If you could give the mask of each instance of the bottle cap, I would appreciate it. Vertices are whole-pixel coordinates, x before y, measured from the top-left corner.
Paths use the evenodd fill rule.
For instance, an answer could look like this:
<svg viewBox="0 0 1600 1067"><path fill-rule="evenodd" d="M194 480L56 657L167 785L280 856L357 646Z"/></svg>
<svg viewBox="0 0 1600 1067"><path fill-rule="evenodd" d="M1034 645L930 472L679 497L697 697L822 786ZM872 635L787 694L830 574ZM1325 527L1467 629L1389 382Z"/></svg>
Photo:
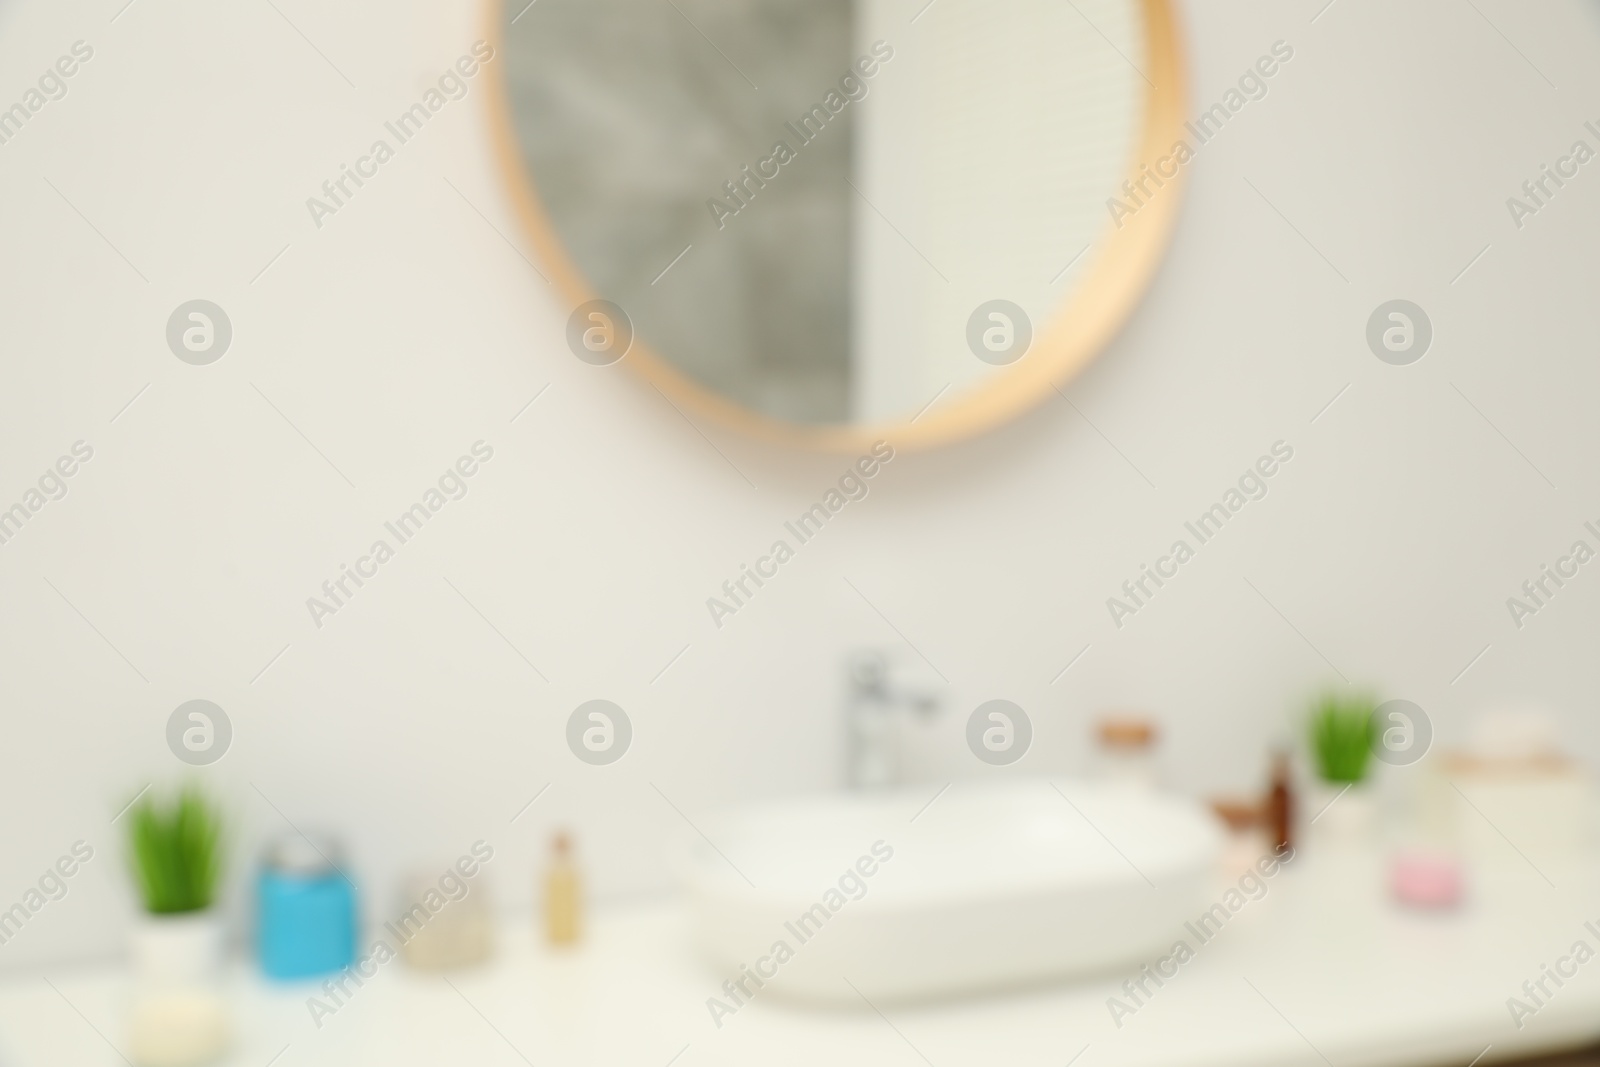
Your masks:
<svg viewBox="0 0 1600 1067"><path fill-rule="evenodd" d="M1153 746L1157 736L1156 726L1148 719L1134 714L1121 713L1105 716L1098 722L1096 730L1101 745L1112 748L1131 749L1147 748Z"/></svg>
<svg viewBox="0 0 1600 1067"><path fill-rule="evenodd" d="M317 834L307 835L295 832L283 835L269 845L263 857L264 866L276 872L306 878L322 877L336 872L342 856L342 851L334 840L324 835Z"/></svg>

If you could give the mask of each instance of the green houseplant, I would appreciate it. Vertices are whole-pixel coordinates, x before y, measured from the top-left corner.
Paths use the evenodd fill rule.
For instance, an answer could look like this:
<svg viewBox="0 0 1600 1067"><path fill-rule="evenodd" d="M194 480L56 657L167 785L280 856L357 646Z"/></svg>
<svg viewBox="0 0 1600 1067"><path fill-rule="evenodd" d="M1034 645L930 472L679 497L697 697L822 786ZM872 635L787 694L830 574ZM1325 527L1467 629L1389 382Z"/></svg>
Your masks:
<svg viewBox="0 0 1600 1067"><path fill-rule="evenodd" d="M131 872L143 909L132 933L133 967L137 990L131 1023L130 1051L140 1067L190 1067L215 1060L227 1046L230 1028L227 1010L219 990L223 950L223 927L216 904L224 863L224 823L219 806L197 786L190 783L163 800L150 791L139 796L124 815Z"/></svg>
<svg viewBox="0 0 1600 1067"><path fill-rule="evenodd" d="M1374 739L1373 715L1376 705L1369 696L1362 694L1350 696L1329 692L1320 697L1314 705L1311 720L1311 741L1318 772L1323 781L1341 786L1358 783L1365 779Z"/></svg>
<svg viewBox="0 0 1600 1067"><path fill-rule="evenodd" d="M1311 754L1320 783L1312 793L1308 807L1313 837L1320 837L1324 843L1355 845L1370 834L1375 815L1375 801L1366 783L1373 746L1375 701L1365 693L1327 691L1314 701L1309 721Z"/></svg>
<svg viewBox="0 0 1600 1067"><path fill-rule="evenodd" d="M170 804L160 804L147 793L134 803L128 814L130 852L136 881L146 911L153 915L173 915L203 911L213 905L222 867L222 823L219 811L197 787L190 785L179 791Z"/></svg>

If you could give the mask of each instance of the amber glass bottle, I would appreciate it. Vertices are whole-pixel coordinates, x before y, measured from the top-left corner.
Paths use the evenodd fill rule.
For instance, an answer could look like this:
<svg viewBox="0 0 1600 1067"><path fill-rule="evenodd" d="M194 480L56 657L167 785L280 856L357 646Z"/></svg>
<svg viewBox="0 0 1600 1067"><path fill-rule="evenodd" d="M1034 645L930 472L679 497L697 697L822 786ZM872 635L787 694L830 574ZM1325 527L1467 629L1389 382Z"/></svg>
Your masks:
<svg viewBox="0 0 1600 1067"><path fill-rule="evenodd" d="M1294 801L1291 788L1289 761L1286 753L1279 751L1273 754L1270 785L1264 806L1264 820L1268 843L1277 852L1281 853L1292 848L1294 808Z"/></svg>

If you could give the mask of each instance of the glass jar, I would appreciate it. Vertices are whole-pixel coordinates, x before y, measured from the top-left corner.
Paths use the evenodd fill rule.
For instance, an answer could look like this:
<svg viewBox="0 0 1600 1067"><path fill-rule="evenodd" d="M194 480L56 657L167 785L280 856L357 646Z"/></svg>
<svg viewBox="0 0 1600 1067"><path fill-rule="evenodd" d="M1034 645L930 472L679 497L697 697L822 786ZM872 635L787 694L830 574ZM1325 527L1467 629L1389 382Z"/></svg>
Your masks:
<svg viewBox="0 0 1600 1067"><path fill-rule="evenodd" d="M314 840L298 833L281 838L266 851L257 879L258 914L257 947L261 966L268 976L280 979L295 979L331 973L347 967L354 961L357 935L355 888L341 871L341 853L335 843L321 838Z"/></svg>

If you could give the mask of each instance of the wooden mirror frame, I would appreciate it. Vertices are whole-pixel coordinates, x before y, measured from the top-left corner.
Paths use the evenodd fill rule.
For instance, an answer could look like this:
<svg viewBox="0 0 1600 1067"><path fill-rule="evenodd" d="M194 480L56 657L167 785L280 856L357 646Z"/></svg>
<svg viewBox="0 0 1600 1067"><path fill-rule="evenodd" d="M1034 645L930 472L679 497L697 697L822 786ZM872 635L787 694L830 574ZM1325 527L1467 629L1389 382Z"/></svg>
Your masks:
<svg viewBox="0 0 1600 1067"><path fill-rule="evenodd" d="M925 449L969 438L1008 421L1047 398L1055 386L1075 376L1108 343L1130 315L1158 267L1176 221L1185 176L1181 167L1175 177L1162 179L1169 188L1115 226L1109 223L1076 287L1021 360L944 405L932 407L911 420L873 424L805 424L776 420L739 404L688 377L636 335L623 360L681 410L770 443L818 451L857 453L879 440L888 440L898 449ZM604 295L595 293L562 244L522 158L515 134L506 66L498 63L488 95L490 134L497 161L525 234L548 272L548 280L569 309ZM1131 182L1182 138L1186 78L1171 0L1139 0L1143 20L1148 78L1155 83L1145 93L1144 122L1127 172ZM505 0L486 0L488 26L485 38L502 58Z"/></svg>

